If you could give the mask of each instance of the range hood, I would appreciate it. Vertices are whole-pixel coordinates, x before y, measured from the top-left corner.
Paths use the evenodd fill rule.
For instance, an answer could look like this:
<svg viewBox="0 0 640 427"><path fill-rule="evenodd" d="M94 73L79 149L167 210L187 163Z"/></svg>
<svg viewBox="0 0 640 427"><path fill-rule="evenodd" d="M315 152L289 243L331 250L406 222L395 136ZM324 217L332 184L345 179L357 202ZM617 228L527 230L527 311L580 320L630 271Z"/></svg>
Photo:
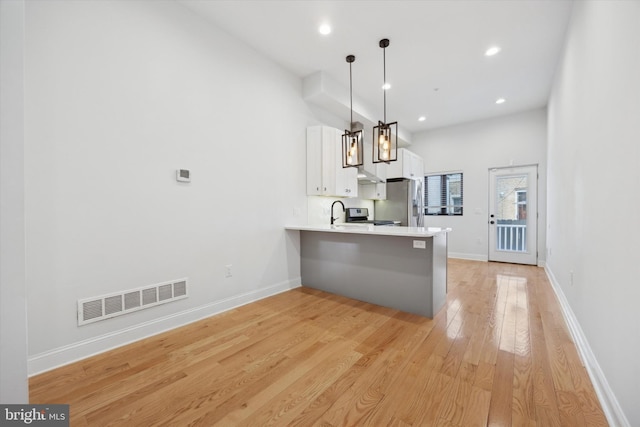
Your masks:
<svg viewBox="0 0 640 427"><path fill-rule="evenodd" d="M374 184L387 182L385 180L367 171L362 167L359 167L357 177L360 184Z"/></svg>
<svg viewBox="0 0 640 427"><path fill-rule="evenodd" d="M354 122L351 130L354 131L363 130L363 151L364 149L363 158L364 165L358 166L358 172L357 177L360 184L374 184L387 182L386 180L378 176L376 172L378 169L377 165L372 162L372 142L367 133L362 123L358 122Z"/></svg>

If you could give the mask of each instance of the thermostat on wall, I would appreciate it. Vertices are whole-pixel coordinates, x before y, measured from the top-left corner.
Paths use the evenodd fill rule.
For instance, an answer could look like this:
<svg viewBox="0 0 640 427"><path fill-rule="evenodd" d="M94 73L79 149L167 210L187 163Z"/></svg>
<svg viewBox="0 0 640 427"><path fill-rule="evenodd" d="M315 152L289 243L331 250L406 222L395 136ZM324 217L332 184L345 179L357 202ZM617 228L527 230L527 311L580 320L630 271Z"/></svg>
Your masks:
<svg viewBox="0 0 640 427"><path fill-rule="evenodd" d="M190 182L190 171L185 169L178 169L176 172L176 177L177 181L182 182Z"/></svg>

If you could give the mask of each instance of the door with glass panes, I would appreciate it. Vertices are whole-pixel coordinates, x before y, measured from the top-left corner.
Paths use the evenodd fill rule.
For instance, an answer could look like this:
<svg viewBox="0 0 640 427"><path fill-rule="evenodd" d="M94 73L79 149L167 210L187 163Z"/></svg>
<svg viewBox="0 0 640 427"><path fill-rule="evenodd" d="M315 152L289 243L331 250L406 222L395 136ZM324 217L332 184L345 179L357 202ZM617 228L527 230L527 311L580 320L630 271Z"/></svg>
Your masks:
<svg viewBox="0 0 640 427"><path fill-rule="evenodd" d="M489 219L488 223L489 231L489 260L493 261L537 265L537 183L538 179L537 165L501 168L494 168L489 171Z"/></svg>

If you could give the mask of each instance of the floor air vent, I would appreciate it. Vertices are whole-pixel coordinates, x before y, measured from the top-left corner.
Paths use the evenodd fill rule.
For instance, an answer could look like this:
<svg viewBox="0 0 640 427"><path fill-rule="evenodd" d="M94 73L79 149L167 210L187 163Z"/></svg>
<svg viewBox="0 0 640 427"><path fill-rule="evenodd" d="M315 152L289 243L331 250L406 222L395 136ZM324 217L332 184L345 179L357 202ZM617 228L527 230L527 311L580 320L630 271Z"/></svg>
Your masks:
<svg viewBox="0 0 640 427"><path fill-rule="evenodd" d="M187 298L187 279L184 278L173 281L160 283L155 285L142 287L137 289L128 290L99 297L89 298L78 300L78 325L83 325L144 309L177 300Z"/></svg>

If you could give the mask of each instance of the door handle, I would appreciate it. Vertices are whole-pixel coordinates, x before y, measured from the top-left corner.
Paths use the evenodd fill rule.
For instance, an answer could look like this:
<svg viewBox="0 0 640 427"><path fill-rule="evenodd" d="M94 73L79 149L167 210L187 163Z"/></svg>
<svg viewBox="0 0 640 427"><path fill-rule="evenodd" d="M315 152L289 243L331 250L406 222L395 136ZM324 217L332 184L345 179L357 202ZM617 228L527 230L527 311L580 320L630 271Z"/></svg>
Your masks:
<svg viewBox="0 0 640 427"><path fill-rule="evenodd" d="M495 224L495 221L491 220L493 221L490 221L490 224L493 224L491 225Z"/></svg>

